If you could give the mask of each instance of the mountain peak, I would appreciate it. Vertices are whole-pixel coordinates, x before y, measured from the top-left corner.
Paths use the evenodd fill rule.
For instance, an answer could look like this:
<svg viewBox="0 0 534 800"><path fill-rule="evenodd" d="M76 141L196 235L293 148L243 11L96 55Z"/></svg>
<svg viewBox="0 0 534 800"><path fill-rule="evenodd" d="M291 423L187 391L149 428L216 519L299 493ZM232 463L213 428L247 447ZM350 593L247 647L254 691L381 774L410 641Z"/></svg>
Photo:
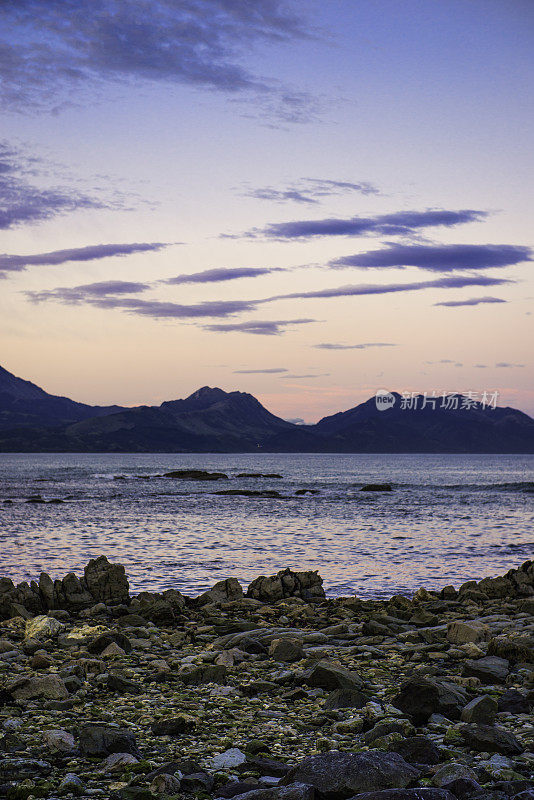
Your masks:
<svg viewBox="0 0 534 800"><path fill-rule="evenodd" d="M49 396L45 391L29 381L24 380L14 375L4 368L0 366L0 393L4 393L16 399L26 400L47 398Z"/></svg>

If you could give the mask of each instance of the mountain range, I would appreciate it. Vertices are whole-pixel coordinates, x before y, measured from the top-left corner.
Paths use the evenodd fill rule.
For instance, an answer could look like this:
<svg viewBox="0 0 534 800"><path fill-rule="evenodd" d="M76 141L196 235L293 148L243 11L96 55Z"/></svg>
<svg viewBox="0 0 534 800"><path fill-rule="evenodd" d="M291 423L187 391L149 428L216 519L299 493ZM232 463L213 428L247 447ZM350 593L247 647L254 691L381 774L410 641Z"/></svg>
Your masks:
<svg viewBox="0 0 534 800"><path fill-rule="evenodd" d="M92 406L49 394L31 382L18 378L0 366L0 452L278 452L407 453L534 453L534 419L517 409L484 407L480 402L464 403L460 395L457 408L441 407L441 403L423 405L422 398L410 408L405 408L400 394L392 392L395 402L385 410L378 410L374 397L348 410L324 418L314 425L297 425L273 415L252 395L238 391L226 392L218 388L203 387L184 399L163 402L160 406L142 406L133 408Z"/></svg>

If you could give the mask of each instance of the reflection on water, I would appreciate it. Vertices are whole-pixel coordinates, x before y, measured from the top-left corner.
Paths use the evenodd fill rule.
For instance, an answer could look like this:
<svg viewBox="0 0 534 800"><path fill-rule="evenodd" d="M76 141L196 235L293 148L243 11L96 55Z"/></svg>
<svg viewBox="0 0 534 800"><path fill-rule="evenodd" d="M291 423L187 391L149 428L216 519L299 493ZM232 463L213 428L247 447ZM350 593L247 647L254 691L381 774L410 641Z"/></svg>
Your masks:
<svg viewBox="0 0 534 800"><path fill-rule="evenodd" d="M365 598L412 592L420 586L439 587L506 571L534 555L534 456L282 454L240 455L0 454L0 575L19 580L36 578L42 569L57 578L72 570L80 572L89 558L102 553L126 566L133 590L175 588L194 594L227 576L236 576L244 585L259 574L270 574L286 566L319 569L329 595L356 593ZM156 477L167 470L187 468L226 472L231 480L203 483ZM282 499L214 495L215 490L226 489L277 490ZM369 493L360 491L365 482L391 482L393 492ZM282 478L236 478L240 472L281 473ZM317 492L295 495L298 489L313 489Z"/></svg>

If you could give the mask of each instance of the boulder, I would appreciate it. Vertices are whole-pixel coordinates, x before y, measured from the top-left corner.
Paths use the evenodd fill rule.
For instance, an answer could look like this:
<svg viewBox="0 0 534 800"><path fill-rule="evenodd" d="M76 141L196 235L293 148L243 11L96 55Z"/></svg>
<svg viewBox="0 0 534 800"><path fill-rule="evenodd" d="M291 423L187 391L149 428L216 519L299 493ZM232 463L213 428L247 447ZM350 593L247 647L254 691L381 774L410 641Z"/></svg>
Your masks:
<svg viewBox="0 0 534 800"><path fill-rule="evenodd" d="M473 699L463 709L461 715L461 720L466 723L472 723L492 725L495 720L498 709L497 701L489 695L484 695Z"/></svg>
<svg viewBox="0 0 534 800"><path fill-rule="evenodd" d="M181 671L178 675L179 679L188 685L198 685L206 683L226 684L227 668L223 665L202 665L194 668Z"/></svg>
<svg viewBox="0 0 534 800"><path fill-rule="evenodd" d="M488 655L495 656L506 659L512 663L523 662L534 663L534 634L511 633L506 635L502 635L492 638L489 643L488 651Z"/></svg>
<svg viewBox="0 0 534 800"><path fill-rule="evenodd" d="M75 744L74 736L66 731L61 729L46 731L44 735L44 741L46 746L50 751L60 753L68 753L74 750Z"/></svg>
<svg viewBox="0 0 534 800"><path fill-rule="evenodd" d="M64 682L60 676L56 674L48 674L50 675L28 677L20 678L9 684L6 688L13 698L20 700L29 700L41 698L55 700L65 700L68 696L68 692Z"/></svg>
<svg viewBox="0 0 534 800"><path fill-rule="evenodd" d="M161 795L166 797L170 796L174 796L180 791L181 785L181 781L177 776L164 773L161 773L154 778L150 785L150 792L154 795Z"/></svg>
<svg viewBox="0 0 534 800"><path fill-rule="evenodd" d="M88 590L93 598L92 606L96 602L103 602L107 604L129 603L129 585L126 577L124 565L116 564L111 564L106 557L102 555L95 559L90 560L84 570L85 582Z"/></svg>
<svg viewBox="0 0 534 800"><path fill-rule="evenodd" d="M234 769L246 763L247 757L244 752L237 748L232 748L212 757L211 764L213 770L219 770Z"/></svg>
<svg viewBox="0 0 534 800"><path fill-rule="evenodd" d="M463 675L467 677L477 677L482 683L491 685L500 683L504 683L509 672L509 664L508 660L493 656L487 656L482 658L473 660L469 659L464 662L463 669Z"/></svg>
<svg viewBox="0 0 534 800"><path fill-rule="evenodd" d="M417 724L426 722L432 714L440 714L450 719L458 719L467 699L466 691L456 684L419 677L409 679L401 684L400 691L392 700L392 705L412 717Z"/></svg>
<svg viewBox="0 0 534 800"><path fill-rule="evenodd" d="M450 762L437 769L432 778L432 783L437 787L443 787L455 781L463 779L474 781L476 781L477 776L472 768L465 764Z"/></svg>
<svg viewBox="0 0 534 800"><path fill-rule="evenodd" d="M196 723L195 718L184 714L173 717L169 717L158 720L152 724L152 732L156 735L178 736L187 732L194 730Z"/></svg>
<svg viewBox="0 0 534 800"><path fill-rule="evenodd" d="M129 753L113 753L106 758L102 766L101 771L105 773L122 773L126 770L128 766L138 763L138 759Z"/></svg>
<svg viewBox="0 0 534 800"><path fill-rule="evenodd" d="M465 745L471 749L481 752L500 753L504 755L516 755L522 753L524 749L514 735L507 731L495 726L471 724L463 724L460 729L460 736Z"/></svg>
<svg viewBox="0 0 534 800"><path fill-rule="evenodd" d="M490 639L490 630L488 626L482 623L475 621L463 622L465 621L456 621L449 624L447 628L447 637L448 641L454 644L478 643Z"/></svg>
<svg viewBox="0 0 534 800"><path fill-rule="evenodd" d="M326 699L323 708L326 710L334 710L348 708L360 709L370 700L364 693L356 689L339 689L330 693Z"/></svg>
<svg viewBox="0 0 534 800"><path fill-rule="evenodd" d="M272 640L268 652L270 657L277 661L289 663L301 660L304 657L304 653L301 640L294 638L282 638Z"/></svg>
<svg viewBox="0 0 534 800"><path fill-rule="evenodd" d="M409 763L413 764L430 765L434 765L440 763L440 752L437 746L426 736L418 735L407 737L400 741L393 742L389 747L389 751L398 753Z"/></svg>
<svg viewBox="0 0 534 800"><path fill-rule="evenodd" d="M260 576L251 583L247 590L247 596L262 602L273 603L288 597L299 597L308 601L317 601L325 598L322 579L317 571L293 572L289 567L270 577Z"/></svg>
<svg viewBox="0 0 534 800"><path fill-rule="evenodd" d="M419 777L420 772L395 753L385 753L374 749L363 753L352 753L333 751L307 757L290 770L286 777L280 782L285 785L297 782L308 784L316 788L324 798L348 798L359 792L395 788L404 788Z"/></svg>
<svg viewBox="0 0 534 800"><path fill-rule="evenodd" d="M531 703L528 698L515 689L509 689L498 699L498 712L506 712L514 714L529 714L531 709Z"/></svg>
<svg viewBox="0 0 534 800"><path fill-rule="evenodd" d="M106 757L113 753L128 753L139 759L140 755L136 742L135 735L130 730L108 725L97 723L86 723L81 729L79 739L79 748L82 756L91 757Z"/></svg>
<svg viewBox="0 0 534 800"><path fill-rule="evenodd" d="M315 800L316 794L315 789L311 786L296 782L285 786L279 786L267 788L252 788L244 793L239 794L227 793L223 792L226 787L219 791L219 796L227 798L232 797L236 800Z"/></svg>
<svg viewBox="0 0 534 800"><path fill-rule="evenodd" d="M362 689L364 685L363 681L357 673L346 669L338 665L323 660L314 665L304 676L303 679L308 686L320 688L332 691L341 690L345 692L350 692Z"/></svg>
<svg viewBox="0 0 534 800"><path fill-rule="evenodd" d="M40 640L50 638L56 636L65 630L65 625L60 622L55 618L44 615L40 615L26 622L25 629L25 639L35 639Z"/></svg>
<svg viewBox="0 0 534 800"><path fill-rule="evenodd" d="M218 582L208 591L197 597L195 603L201 606L211 603L225 603L243 599L243 590L238 580L234 578L229 578Z"/></svg>
<svg viewBox="0 0 534 800"><path fill-rule="evenodd" d="M74 611L87 608L95 604L92 594L88 590L83 579L81 581L72 571L61 580L61 606L73 609Z"/></svg>
<svg viewBox="0 0 534 800"><path fill-rule="evenodd" d="M456 796L447 790L431 788L417 788L413 789L395 789L373 792L367 792L355 795L351 800L457 800Z"/></svg>
<svg viewBox="0 0 534 800"><path fill-rule="evenodd" d="M85 787L81 779L75 773L67 773L62 780L59 786L60 791L65 794L78 796L83 794L85 790Z"/></svg>

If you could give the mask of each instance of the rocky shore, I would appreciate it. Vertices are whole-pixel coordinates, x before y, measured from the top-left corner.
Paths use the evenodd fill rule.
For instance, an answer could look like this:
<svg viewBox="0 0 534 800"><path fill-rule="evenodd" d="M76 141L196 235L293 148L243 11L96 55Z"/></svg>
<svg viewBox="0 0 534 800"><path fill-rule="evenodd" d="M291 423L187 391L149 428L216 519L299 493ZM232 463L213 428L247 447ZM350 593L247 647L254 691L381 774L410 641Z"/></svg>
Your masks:
<svg viewBox="0 0 534 800"><path fill-rule="evenodd" d="M130 596L125 569L102 556L88 563L82 578L72 573L55 582L43 572L38 582L15 584L0 578L0 797L19 799L77 797L134 800L162 797L264 800L501 800L534 800L534 561L502 576L435 591L421 589L410 599L398 595L387 601L362 601L355 597L326 599L318 573L284 570L275 576L258 578L244 591L235 578L222 581L199 597L189 599L176 590Z"/></svg>

